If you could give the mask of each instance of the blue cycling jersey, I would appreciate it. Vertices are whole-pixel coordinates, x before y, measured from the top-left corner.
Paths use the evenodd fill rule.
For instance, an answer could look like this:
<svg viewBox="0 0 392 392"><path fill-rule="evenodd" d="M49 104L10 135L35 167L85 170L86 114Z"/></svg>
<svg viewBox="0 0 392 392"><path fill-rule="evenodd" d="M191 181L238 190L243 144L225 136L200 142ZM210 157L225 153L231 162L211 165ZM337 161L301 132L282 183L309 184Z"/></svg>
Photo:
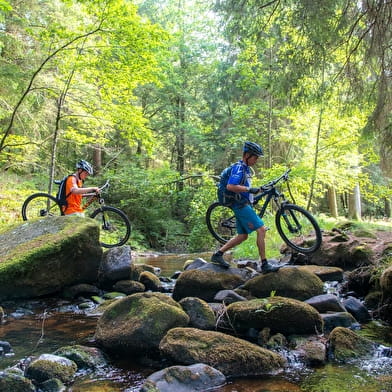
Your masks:
<svg viewBox="0 0 392 392"><path fill-rule="evenodd" d="M228 180L228 184L237 185L243 185L249 187L251 186L251 172L249 166L245 164L241 159L234 165L232 169L231 174ZM245 202L253 203L253 195L248 192L242 192L240 193L242 201L236 201L232 208L234 208L242 205L243 206ZM245 182L244 180L245 177Z"/></svg>

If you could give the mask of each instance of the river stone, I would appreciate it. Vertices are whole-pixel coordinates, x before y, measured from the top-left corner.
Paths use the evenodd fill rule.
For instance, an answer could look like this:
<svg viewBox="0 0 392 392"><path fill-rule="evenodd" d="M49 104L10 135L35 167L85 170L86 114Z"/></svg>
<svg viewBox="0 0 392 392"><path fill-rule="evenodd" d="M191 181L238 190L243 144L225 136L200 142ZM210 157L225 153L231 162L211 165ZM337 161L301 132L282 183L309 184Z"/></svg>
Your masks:
<svg viewBox="0 0 392 392"><path fill-rule="evenodd" d="M258 376L272 374L281 371L285 364L285 359L280 355L244 340L220 332L210 331L204 331L193 328L172 328L164 337L159 346L162 355L167 357L175 362L189 365L199 363L205 363L220 371L227 377Z"/></svg>
<svg viewBox="0 0 392 392"><path fill-rule="evenodd" d="M244 289L249 291L251 295L261 298L270 296L272 292L279 296L293 298L299 300L304 300L323 293L323 281L314 274L306 270L300 269L296 267L287 267L285 268L281 268L278 272L260 275L248 281L244 285Z"/></svg>
<svg viewBox="0 0 392 392"><path fill-rule="evenodd" d="M69 359L76 363L78 369L96 369L105 366L107 362L103 353L100 349L93 347L84 346L80 345L74 345L72 346L65 346L58 349L54 352L54 356L55 355L61 356Z"/></svg>
<svg viewBox="0 0 392 392"><path fill-rule="evenodd" d="M31 220L0 234L0 300L15 298L30 298L49 294L60 291L63 287L84 282L89 283L96 282L97 274L102 255L102 249L99 243L99 227L93 219L70 216L62 216L50 218Z"/></svg>
<svg viewBox="0 0 392 392"><path fill-rule="evenodd" d="M173 366L154 373L148 377L140 392L149 392L153 391L166 392L203 392L211 390L222 385L226 382L225 376L219 371L205 364L195 364L188 366Z"/></svg>
<svg viewBox="0 0 392 392"><path fill-rule="evenodd" d="M107 307L98 321L95 333L96 342L105 349L120 355L139 354L144 354L147 352L158 348L159 343L168 330L175 327L188 325L189 318L178 303L165 294L148 292L144 293L137 293L115 301Z"/></svg>
<svg viewBox="0 0 392 392"><path fill-rule="evenodd" d="M321 313L331 312L345 312L346 310L336 295L330 294L323 294L311 298L305 301L307 303L312 306L316 309Z"/></svg>
<svg viewBox="0 0 392 392"><path fill-rule="evenodd" d="M335 360L340 362L344 362L351 359L363 357L367 357L373 355L376 347L376 344L369 340L356 334L355 332L347 328L342 327L338 327L333 329L329 336L329 344L330 354Z"/></svg>
<svg viewBox="0 0 392 392"><path fill-rule="evenodd" d="M188 315L190 319L189 326L205 330L214 329L216 324L215 319L215 315L213 311L209 306L208 303L201 299L194 297L188 297L179 301L179 303L184 310Z"/></svg>
<svg viewBox="0 0 392 392"><path fill-rule="evenodd" d="M16 373L11 371L5 370L7 371L0 371L0 392L14 392L18 391L29 392L35 392L36 388L30 380L22 375Z"/></svg>
<svg viewBox="0 0 392 392"><path fill-rule="evenodd" d="M41 383L52 378L56 378L60 380L65 383L70 383L77 370L77 366L76 363L64 357L59 356L50 354L42 354L36 359L31 362L26 369L25 374L28 378L34 380L38 383Z"/></svg>
<svg viewBox="0 0 392 392"><path fill-rule="evenodd" d="M226 289L233 289L244 283L244 281L240 276L232 274L220 273L211 271L189 270L182 273L177 280L173 292L173 299L178 301L186 297L198 297L208 302L212 302L216 294L220 291Z"/></svg>
<svg viewBox="0 0 392 392"><path fill-rule="evenodd" d="M258 299L260 298L230 304L227 308L227 312L228 326L232 326L237 331L247 331L252 328L259 330L269 327L272 333L281 333L285 335L296 334L308 334L321 333L323 329L323 322L321 317L317 310L310 305L294 299L275 296L273 297Z"/></svg>

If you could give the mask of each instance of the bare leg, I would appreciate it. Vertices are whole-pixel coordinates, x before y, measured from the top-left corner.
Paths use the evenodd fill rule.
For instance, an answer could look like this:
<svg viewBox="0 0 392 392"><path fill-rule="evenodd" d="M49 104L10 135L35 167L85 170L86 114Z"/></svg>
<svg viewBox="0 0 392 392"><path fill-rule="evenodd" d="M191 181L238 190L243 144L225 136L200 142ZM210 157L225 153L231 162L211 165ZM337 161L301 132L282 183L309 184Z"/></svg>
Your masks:
<svg viewBox="0 0 392 392"><path fill-rule="evenodd" d="M266 259L265 242L266 230L265 226L263 226L256 230L257 235L257 239L256 241L260 257L261 262L262 261Z"/></svg>
<svg viewBox="0 0 392 392"><path fill-rule="evenodd" d="M248 238L248 234L238 234L238 235L234 237L221 247L219 250L223 253L232 248L240 244Z"/></svg>

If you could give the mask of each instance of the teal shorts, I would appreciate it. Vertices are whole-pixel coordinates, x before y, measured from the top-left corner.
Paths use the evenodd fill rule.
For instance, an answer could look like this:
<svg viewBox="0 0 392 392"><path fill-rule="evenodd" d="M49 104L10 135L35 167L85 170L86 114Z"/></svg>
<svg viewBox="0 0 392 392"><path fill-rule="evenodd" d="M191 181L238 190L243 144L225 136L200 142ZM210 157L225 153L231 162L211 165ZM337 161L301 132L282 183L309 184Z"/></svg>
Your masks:
<svg viewBox="0 0 392 392"><path fill-rule="evenodd" d="M238 234L249 234L263 226L264 226L263 220L258 216L253 208L249 205L246 205L241 208L232 208L235 214L236 220L236 229Z"/></svg>

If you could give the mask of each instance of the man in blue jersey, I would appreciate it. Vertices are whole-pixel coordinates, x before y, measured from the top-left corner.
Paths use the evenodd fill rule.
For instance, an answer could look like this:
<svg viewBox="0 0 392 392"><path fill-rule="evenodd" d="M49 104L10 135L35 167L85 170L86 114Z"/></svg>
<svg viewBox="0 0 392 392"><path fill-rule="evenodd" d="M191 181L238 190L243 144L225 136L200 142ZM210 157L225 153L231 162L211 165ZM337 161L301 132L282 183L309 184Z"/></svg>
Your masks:
<svg viewBox="0 0 392 392"><path fill-rule="evenodd" d="M251 187L251 171L250 167L254 165L260 156L263 156L262 148L257 143L246 141L243 147L243 154L242 159L233 166L231 173L226 186L227 190L235 194L235 200L231 206L234 212L236 219L236 223L237 235L230 240L212 255L211 261L227 268L231 265L223 259L223 255L226 251L238 245L247 239L249 234L255 230L257 234L257 245L261 261L261 269L263 273L278 271L280 267L269 263L266 258L265 245L265 241L266 229L263 221L256 213L252 206L253 200L253 195L259 192L260 188Z"/></svg>

